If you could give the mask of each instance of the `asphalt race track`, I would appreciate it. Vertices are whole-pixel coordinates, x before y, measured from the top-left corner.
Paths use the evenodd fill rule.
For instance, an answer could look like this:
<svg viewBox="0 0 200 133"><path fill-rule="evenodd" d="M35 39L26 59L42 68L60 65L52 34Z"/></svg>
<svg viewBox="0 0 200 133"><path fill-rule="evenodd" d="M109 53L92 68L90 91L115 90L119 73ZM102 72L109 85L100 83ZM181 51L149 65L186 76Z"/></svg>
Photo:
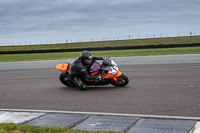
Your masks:
<svg viewBox="0 0 200 133"><path fill-rule="evenodd" d="M17 67L4 67L10 63L0 63L1 68L0 71L0 109L23 109L46 110L78 111L85 112L100 112L117 113L136 114L159 115L181 116L200 117L200 60L200 55L197 55L195 60L191 61L187 60L191 55L184 55L177 59L179 60L174 60L176 56L170 56L167 58L171 58L172 62L163 62L166 58L166 56L159 56L159 60L154 61L156 57L152 56L152 61L150 57L138 57L128 58L125 62L124 58L119 58L119 67L121 71L129 77L130 82L127 87L116 87L112 86L90 87L85 91L81 91L76 88L68 88L61 84L58 78L60 72L55 69L55 66L43 67L45 66L27 67L21 66L21 68ZM148 61L145 63L132 64L129 62L134 62L139 59ZM23 62L25 63L33 66L34 62ZM45 62L51 64L50 60Z"/></svg>

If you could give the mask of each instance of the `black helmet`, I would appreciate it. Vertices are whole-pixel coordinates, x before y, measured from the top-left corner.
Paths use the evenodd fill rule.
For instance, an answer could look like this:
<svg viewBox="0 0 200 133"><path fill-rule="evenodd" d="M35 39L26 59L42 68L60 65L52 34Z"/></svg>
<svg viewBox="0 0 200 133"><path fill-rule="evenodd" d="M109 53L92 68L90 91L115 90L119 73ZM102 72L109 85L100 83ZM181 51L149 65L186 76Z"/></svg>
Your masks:
<svg viewBox="0 0 200 133"><path fill-rule="evenodd" d="M92 63L93 59L93 58L90 52L86 51L83 51L80 57L83 64L90 65Z"/></svg>

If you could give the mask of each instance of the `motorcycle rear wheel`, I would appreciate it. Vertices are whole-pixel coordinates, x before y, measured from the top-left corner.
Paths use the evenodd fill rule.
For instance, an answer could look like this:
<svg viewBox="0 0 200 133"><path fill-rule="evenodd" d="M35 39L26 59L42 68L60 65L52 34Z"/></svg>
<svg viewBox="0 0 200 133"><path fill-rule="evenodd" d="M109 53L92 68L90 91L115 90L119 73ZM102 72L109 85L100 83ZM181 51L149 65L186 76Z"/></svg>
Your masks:
<svg viewBox="0 0 200 133"><path fill-rule="evenodd" d="M61 73L59 77L60 80L62 84L63 84L69 87L73 87L76 86L72 83L70 83L69 79L69 75L65 73Z"/></svg>
<svg viewBox="0 0 200 133"><path fill-rule="evenodd" d="M120 75L122 76L117 77L117 80L119 81L114 81L112 84L118 87L122 87L126 86L129 82L129 81L128 77L124 74Z"/></svg>

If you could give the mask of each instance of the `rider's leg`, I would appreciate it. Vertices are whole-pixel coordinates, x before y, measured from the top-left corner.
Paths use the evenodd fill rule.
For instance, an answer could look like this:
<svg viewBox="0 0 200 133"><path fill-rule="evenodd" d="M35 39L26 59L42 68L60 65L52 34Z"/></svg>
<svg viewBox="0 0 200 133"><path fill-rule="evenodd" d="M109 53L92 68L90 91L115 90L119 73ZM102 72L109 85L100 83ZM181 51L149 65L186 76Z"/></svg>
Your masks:
<svg viewBox="0 0 200 133"><path fill-rule="evenodd" d="M80 78L74 77L74 79L79 88L84 89L86 88L86 84L84 83L83 82Z"/></svg>

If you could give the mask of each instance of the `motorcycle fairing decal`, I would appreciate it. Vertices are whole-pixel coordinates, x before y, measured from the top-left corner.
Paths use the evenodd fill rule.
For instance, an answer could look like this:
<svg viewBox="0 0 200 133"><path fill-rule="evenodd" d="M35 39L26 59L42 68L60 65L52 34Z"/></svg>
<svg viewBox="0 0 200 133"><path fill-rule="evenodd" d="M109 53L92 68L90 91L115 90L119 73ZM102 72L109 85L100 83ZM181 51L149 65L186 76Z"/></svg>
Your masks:
<svg viewBox="0 0 200 133"><path fill-rule="evenodd" d="M90 73L91 76L94 76L100 72L98 71L96 72ZM94 79L95 80L91 80L88 82L92 82L96 80ZM99 75L100 75L100 74L99 73Z"/></svg>
<svg viewBox="0 0 200 133"><path fill-rule="evenodd" d="M112 60L111 62L113 66L114 67L111 67L108 73L114 75L116 75L119 70L117 64Z"/></svg>
<svg viewBox="0 0 200 133"><path fill-rule="evenodd" d="M113 78L115 76L111 74L106 74L108 75L103 75L103 78Z"/></svg>
<svg viewBox="0 0 200 133"><path fill-rule="evenodd" d="M103 78L111 78L115 80L116 81L117 81L117 77L121 76L122 74L119 70L116 75L108 74L107 75L103 75Z"/></svg>
<svg viewBox="0 0 200 133"><path fill-rule="evenodd" d="M99 71L91 73L91 76L93 76L99 73Z"/></svg>
<svg viewBox="0 0 200 133"><path fill-rule="evenodd" d="M122 75L122 74L119 70L115 76L116 77L118 77Z"/></svg>
<svg viewBox="0 0 200 133"><path fill-rule="evenodd" d="M69 64L68 63L64 63L62 64L58 64L56 65L56 69L63 71L65 71L69 70Z"/></svg>
<svg viewBox="0 0 200 133"><path fill-rule="evenodd" d="M118 81L117 78L118 77L122 75L122 74L119 70L117 73L113 78L115 81Z"/></svg>

